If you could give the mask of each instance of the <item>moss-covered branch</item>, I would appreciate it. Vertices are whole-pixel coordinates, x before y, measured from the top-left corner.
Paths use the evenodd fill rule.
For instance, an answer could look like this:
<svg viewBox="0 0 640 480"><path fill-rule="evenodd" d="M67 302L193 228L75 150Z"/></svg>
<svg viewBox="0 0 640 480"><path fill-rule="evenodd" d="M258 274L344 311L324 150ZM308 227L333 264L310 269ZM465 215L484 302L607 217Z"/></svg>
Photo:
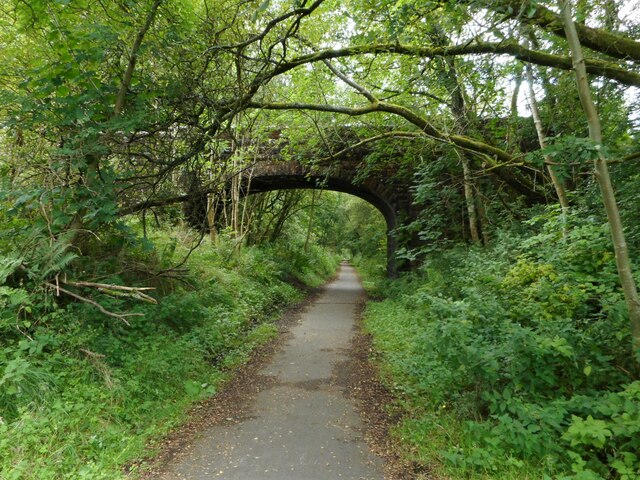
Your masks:
<svg viewBox="0 0 640 480"><path fill-rule="evenodd" d="M438 129L417 113L404 106L381 101L360 107L349 107L337 105L302 103L295 102L288 103L250 102L246 107L270 110L306 110L336 113L352 116L359 116L377 112L384 112L400 116L418 128L427 136L437 140L479 155L490 168L495 169L496 174L517 191L530 198L536 198L540 196L532 183L525 177L508 167L518 165L510 165L515 160L508 152L473 138L462 135L447 134Z"/></svg>
<svg viewBox="0 0 640 480"><path fill-rule="evenodd" d="M583 46L615 58L640 61L640 43L620 33L616 33L601 29L589 27L580 22L574 22L579 41ZM561 18L554 12L539 4L520 0L502 0L497 2L493 0L484 0L481 4L486 8L500 13L504 12L508 14L508 18L516 18L522 22L537 26L559 36L566 37L566 35Z"/></svg>
<svg viewBox="0 0 640 480"><path fill-rule="evenodd" d="M509 40L502 42L474 42L452 46L432 47L396 44L372 44L353 46L337 49L327 49L300 56L280 65L272 72L272 76L284 73L298 66L334 58L347 57L369 54L396 54L424 58L432 58L440 56L456 56L486 54L509 55L524 62L566 70L573 70L571 59L567 56L556 55L523 47L514 40ZM640 86L640 74L622 67L612 62L593 59L584 61L588 73L612 79L626 85Z"/></svg>

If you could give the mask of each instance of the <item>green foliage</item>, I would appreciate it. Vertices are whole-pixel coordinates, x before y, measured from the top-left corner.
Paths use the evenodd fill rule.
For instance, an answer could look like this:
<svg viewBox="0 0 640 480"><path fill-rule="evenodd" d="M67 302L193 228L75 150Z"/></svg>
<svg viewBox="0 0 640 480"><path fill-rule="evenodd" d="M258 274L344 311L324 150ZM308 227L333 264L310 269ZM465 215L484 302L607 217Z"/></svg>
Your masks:
<svg viewBox="0 0 640 480"><path fill-rule="evenodd" d="M379 276L383 264L386 225L371 210L341 196L288 192L220 204L244 208L214 248L196 250L186 265L190 273L178 283L169 269L185 257L188 235L164 241L147 223L181 219L173 202L202 187L217 191L264 154L314 163L356 144L338 160L364 158L356 182L378 177L391 187L413 183L416 219L395 229L399 257L411 261L430 258L420 274L396 284L365 280L370 292L391 297L371 310L371 327L388 356L388 367L409 407L443 419L465 433L441 448L443 457L463 471L518 472L534 463L548 473L586 478L635 475L634 379L628 357L626 320L604 221L586 207L583 221L565 220L551 210L526 223L523 203L541 202L549 186L544 176L543 153L552 157L554 170L581 208L597 204L589 163L600 149L588 140L572 73L552 67L553 57L534 73L544 131L553 141L540 152L529 119L517 118L522 65L489 54L431 58L410 50L460 43L462 49L489 42L516 43L555 55L566 51L566 43L535 18L545 2L530 2L518 13L514 2L377 0L306 2L98 1L2 0L0 11L0 334L0 475L10 478L114 478L123 463L140 451L142 439L166 428L189 401L214 392L225 367L243 359L250 344L274 333L264 319L295 296L289 282L317 285L334 269L338 258L317 248L326 246L355 261L364 273ZM629 88L606 76L591 84L609 155L619 157L637 152L636 101ZM640 179L633 161L614 167L630 246L640 249ZM320 61L289 69L287 62L325 46L361 48L384 43L406 45L405 53L359 54L329 60L352 82L340 82ZM61 278L154 286L161 305L143 305L113 290L74 288L76 299L57 293ZM630 37L639 28L634 18L619 22L618 2L580 2L577 15L603 31ZM496 235L492 250L442 249L467 238L470 230L464 184L473 187L482 234ZM345 117L323 109L366 108L368 100L394 103L410 116L385 112ZM323 105L297 114L248 108L253 101ZM145 313L145 317L130 317L131 327L100 314L93 304L75 302L80 294L114 312ZM405 431L411 444L419 445L427 422L407 420ZM503 148L506 165L496 165L494 155L473 153L474 143ZM143 212L144 239L133 220L123 221L118 211L140 212L148 200L153 206ZM203 195L187 202L198 223L204 218ZM362 140L394 131L413 135L366 144ZM618 61L595 44L592 52L602 64ZM469 155L472 185L461 174L461 155ZM463 150L451 147L457 133L472 139ZM516 234L488 231L513 221ZM455 110L454 90L460 93L464 119ZM608 72L634 69L633 58ZM522 153L533 151L530 164L519 166ZM611 405L604 413L596 403Z"/></svg>
<svg viewBox="0 0 640 480"><path fill-rule="evenodd" d="M43 293L0 285L0 308L0 324L2 339L0 350L0 477L7 480L72 478L111 479L123 477L124 467L150 453L146 446L182 420L187 409L193 402L216 393L233 367L246 361L253 347L278 334L272 321L283 307L301 298L299 291L287 282L302 265L304 271L296 280L312 279L316 283L332 274L336 266L335 257L314 248L305 253L294 251L286 254L281 246L244 248L239 254L229 243L203 245L188 258L189 275L184 284L164 281L158 305L138 303L127 297L115 297L103 294L93 297L109 310L144 313L144 317L129 317L130 325L102 315L91 305L84 303L45 303ZM187 253L187 243L167 239L188 238L184 232L161 230L151 233L157 247L149 249L143 242L131 245L127 262L144 261L149 268L157 251L162 253L162 261L172 265ZM81 257L78 264L88 272L104 273L106 266ZM3 276L14 274L18 259L7 258L2 262ZM108 247L123 240L103 238Z"/></svg>
<svg viewBox="0 0 640 480"><path fill-rule="evenodd" d="M346 258L380 256L386 256L386 222L380 213L370 204L361 199L351 195L329 191L294 190L292 195L280 195L287 192L273 192L268 194L251 196L248 202L255 210L255 218L249 226L249 243L269 242L278 245L286 243L292 246L293 261L299 265L292 269L292 273L304 274L308 267L305 263L308 259L303 254L305 244L310 248L324 247L333 252L338 252ZM279 225L281 217L285 220L280 228L273 227ZM321 255L319 249L312 256ZM300 257L296 258L297 252L301 252Z"/></svg>
<svg viewBox="0 0 640 480"><path fill-rule="evenodd" d="M636 478L640 475L640 459L637 454L640 450L640 381L635 381L623 387L621 391L604 393L597 398L597 402L586 401L580 416L572 416L571 421L562 438L563 442L568 442L571 448L568 454L573 461L572 468L576 475L569 478L580 478L581 472L592 472L605 478L610 475L625 480Z"/></svg>
<svg viewBox="0 0 640 480"><path fill-rule="evenodd" d="M366 308L366 325L381 353L384 372L407 415L398 430L415 461L442 464L448 474L495 478L553 477L558 478L635 478L640 470L638 458L640 406L639 385L629 353L628 320L619 288L606 226L578 215L563 218L553 209L530 220L527 232L520 236L503 232L491 249L457 247L430 255L419 273L405 276L396 284L383 283L376 290L387 298ZM436 427L444 421L450 432Z"/></svg>

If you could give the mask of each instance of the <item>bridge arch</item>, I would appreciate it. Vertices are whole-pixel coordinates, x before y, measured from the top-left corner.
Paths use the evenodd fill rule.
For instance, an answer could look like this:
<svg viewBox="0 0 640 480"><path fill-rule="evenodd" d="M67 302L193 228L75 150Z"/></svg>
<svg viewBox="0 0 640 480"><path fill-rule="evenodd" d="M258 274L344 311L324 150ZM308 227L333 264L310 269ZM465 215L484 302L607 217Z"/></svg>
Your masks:
<svg viewBox="0 0 640 480"><path fill-rule="evenodd" d="M396 228L398 220L396 210L392 204L379 192L365 184L356 184L350 179L341 178L337 176L299 172L256 171L249 177L244 178L240 191L243 196L280 190L303 189L312 189L334 191L350 194L360 198L372 205L382 214L386 222L387 234L387 274L393 276L396 272L396 265L395 258L396 244L392 232Z"/></svg>

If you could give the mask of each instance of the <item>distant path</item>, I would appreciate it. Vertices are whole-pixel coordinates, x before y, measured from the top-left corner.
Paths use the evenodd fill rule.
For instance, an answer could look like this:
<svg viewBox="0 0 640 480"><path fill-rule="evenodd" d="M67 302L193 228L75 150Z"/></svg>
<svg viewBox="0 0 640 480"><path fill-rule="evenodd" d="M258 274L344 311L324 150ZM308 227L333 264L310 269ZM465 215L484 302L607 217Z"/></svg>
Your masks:
<svg viewBox="0 0 640 480"><path fill-rule="evenodd" d="M364 292L352 267L342 266L337 279L325 287L318 299L303 312L299 323L292 328L290 338L260 373L265 380L239 421L229 418L227 424L210 427L184 452L174 458L156 478L169 479L287 480L382 479L382 460L371 453L363 439L363 424L352 401L346 396L345 366L349 364L348 353L355 323L357 304Z"/></svg>

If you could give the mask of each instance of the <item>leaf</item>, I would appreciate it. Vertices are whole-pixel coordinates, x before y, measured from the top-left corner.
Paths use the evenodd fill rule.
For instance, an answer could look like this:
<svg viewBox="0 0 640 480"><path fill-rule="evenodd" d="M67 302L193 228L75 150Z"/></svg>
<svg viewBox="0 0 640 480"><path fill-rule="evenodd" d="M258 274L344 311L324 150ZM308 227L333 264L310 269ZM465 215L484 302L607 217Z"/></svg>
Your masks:
<svg viewBox="0 0 640 480"><path fill-rule="evenodd" d="M65 85L60 85L56 90L56 95L59 97L65 97L69 95L70 93L70 88Z"/></svg>
<svg viewBox="0 0 640 480"><path fill-rule="evenodd" d="M614 435L603 420L594 419L591 415L588 415L586 420L576 416L572 416L572 423L568 429L562 437L565 440L569 440L572 446L580 445L593 446L597 448L604 447L606 440Z"/></svg>
<svg viewBox="0 0 640 480"><path fill-rule="evenodd" d="M270 5L271 1L272 0L264 0L258 7L254 13L251 19L255 22L258 18L259 14L267 10Z"/></svg>
<svg viewBox="0 0 640 480"><path fill-rule="evenodd" d="M197 396L201 393L202 389L201 384L192 380L189 380L184 383L185 392L190 396Z"/></svg>

